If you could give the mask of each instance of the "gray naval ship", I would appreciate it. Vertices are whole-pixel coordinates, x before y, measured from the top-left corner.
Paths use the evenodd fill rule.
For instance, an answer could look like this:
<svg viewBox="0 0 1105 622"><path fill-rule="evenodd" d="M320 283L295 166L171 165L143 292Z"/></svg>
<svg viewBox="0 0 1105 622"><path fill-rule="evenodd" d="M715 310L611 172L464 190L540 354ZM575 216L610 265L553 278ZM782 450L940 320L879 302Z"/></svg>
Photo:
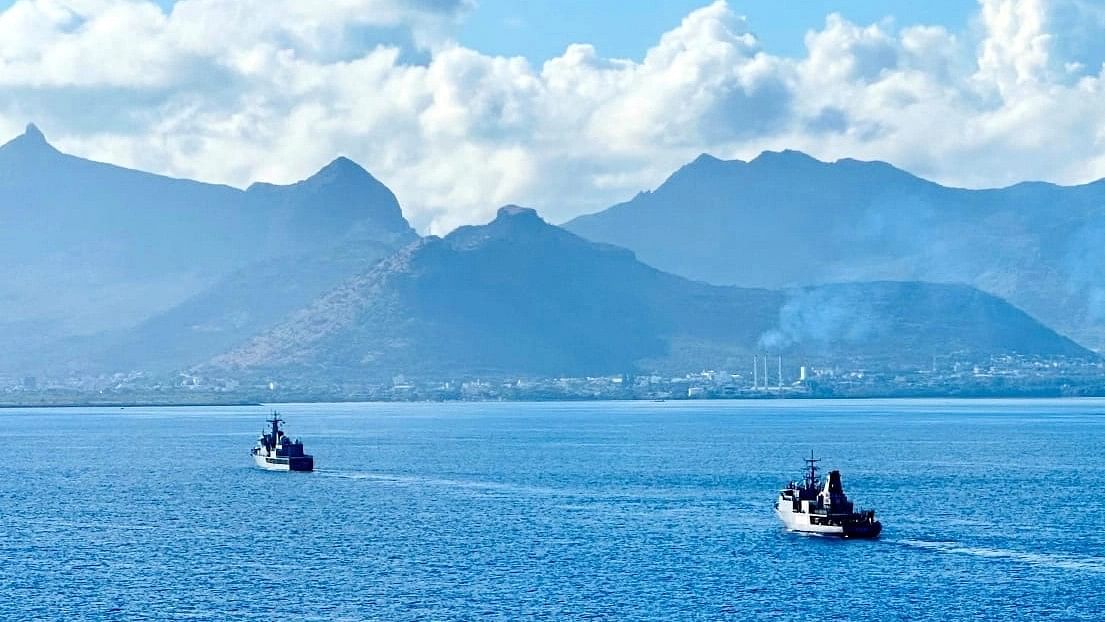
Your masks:
<svg viewBox="0 0 1105 622"><path fill-rule="evenodd" d="M803 481L798 482L792 481L779 494L775 504L775 511L788 530L792 531L848 538L877 538L883 528L872 510L855 510L845 494L842 486L840 472L836 470L831 471L827 480L823 484L818 474L817 459L812 456L806 459L806 473Z"/></svg>
<svg viewBox="0 0 1105 622"><path fill-rule="evenodd" d="M259 438L251 453L257 466L268 470L289 471L312 471L314 465L313 456L304 453L303 444L299 439L292 441L279 426L285 422L278 417L277 413L273 411L272 418L266 422L271 425L271 430L266 429Z"/></svg>

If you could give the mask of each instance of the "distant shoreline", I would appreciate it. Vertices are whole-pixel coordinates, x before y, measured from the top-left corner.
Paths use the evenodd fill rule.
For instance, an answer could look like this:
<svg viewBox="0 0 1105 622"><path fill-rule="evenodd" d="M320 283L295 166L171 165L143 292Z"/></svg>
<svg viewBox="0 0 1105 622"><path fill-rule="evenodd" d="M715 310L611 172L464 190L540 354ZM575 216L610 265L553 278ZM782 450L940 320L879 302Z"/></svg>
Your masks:
<svg viewBox="0 0 1105 622"><path fill-rule="evenodd" d="M360 399L305 399L292 396L270 401L238 400L197 402L179 401L130 401L108 402L82 401L61 401L54 403L0 403L0 410L62 408L147 408L222 407L246 406L255 407L294 404L452 404L456 403L475 404L516 403L520 404L602 402L679 403L712 402L774 402L797 401L900 400L930 399L935 400L1046 400L1065 399L1102 399L1105 395L1082 395L1047 392L1032 392L996 394L982 392L957 394L841 395L765 395L757 396L645 399L623 398L525 399L459 399L437 400L430 399L414 400Z"/></svg>
<svg viewBox="0 0 1105 622"><path fill-rule="evenodd" d="M229 401L227 402L68 402L46 403L39 402L33 403L0 403L0 409L66 408L121 408L166 407L215 407L238 406L262 406L262 403L246 401Z"/></svg>

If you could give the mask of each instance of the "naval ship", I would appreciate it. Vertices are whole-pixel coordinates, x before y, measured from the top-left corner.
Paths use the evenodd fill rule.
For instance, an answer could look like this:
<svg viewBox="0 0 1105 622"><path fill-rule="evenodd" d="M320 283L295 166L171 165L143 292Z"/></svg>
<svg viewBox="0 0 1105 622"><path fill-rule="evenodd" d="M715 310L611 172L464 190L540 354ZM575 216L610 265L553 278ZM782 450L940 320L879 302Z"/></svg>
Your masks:
<svg viewBox="0 0 1105 622"><path fill-rule="evenodd" d="M775 511L788 530L793 531L848 538L877 538L883 528L872 510L854 511L852 502L847 499L842 486L840 472L836 470L831 471L827 480L822 484L819 475L818 459L812 457L804 459L807 464L804 480L800 482L791 481L780 493L775 503Z"/></svg>
<svg viewBox="0 0 1105 622"><path fill-rule="evenodd" d="M303 444L299 439L292 441L279 426L284 421L278 417L277 413L273 411L272 418L266 422L271 425L271 431L266 429L259 438L251 453L257 466L268 470L289 471L313 471L313 456L304 453Z"/></svg>

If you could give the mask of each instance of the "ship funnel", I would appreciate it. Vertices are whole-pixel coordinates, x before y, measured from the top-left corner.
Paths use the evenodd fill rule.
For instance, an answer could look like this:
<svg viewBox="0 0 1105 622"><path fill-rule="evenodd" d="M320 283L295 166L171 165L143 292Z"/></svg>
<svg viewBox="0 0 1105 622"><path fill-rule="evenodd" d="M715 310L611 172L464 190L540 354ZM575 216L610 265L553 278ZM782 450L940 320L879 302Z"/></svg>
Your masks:
<svg viewBox="0 0 1105 622"><path fill-rule="evenodd" d="M836 506L845 506L848 502L847 498L843 490L840 471L834 470L829 473L821 494L823 502L829 507Z"/></svg>

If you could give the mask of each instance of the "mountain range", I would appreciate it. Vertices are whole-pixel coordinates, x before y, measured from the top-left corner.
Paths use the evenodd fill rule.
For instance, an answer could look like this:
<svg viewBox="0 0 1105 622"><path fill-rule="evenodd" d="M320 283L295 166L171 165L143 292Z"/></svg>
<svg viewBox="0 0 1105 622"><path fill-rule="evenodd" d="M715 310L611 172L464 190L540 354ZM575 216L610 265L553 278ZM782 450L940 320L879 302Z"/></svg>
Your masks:
<svg viewBox="0 0 1105 622"><path fill-rule="evenodd" d="M427 378L572 375L747 367L753 353L768 351L804 361L895 367L925 366L933 355L989 356L1007 354L1082 357L1092 354L998 297L968 285L882 278L826 285L798 277L817 256L843 246L831 238L834 211L865 195L857 189L876 171L902 183L911 179L913 196L939 188L882 164L854 163L827 165L797 154L767 154L746 168L773 162L776 178L807 179L807 192L824 197L822 214L804 222L793 207L735 227L759 279L753 286L718 285L670 273L688 273L734 244L724 230L701 234L700 247L677 252L714 212L730 215L725 192L748 184L766 202L772 177L765 172L720 184L731 164L700 157L655 192L567 226L586 236L546 223L534 210L508 205L487 225L461 227L446 236L420 238L409 226L393 193L360 166L341 157L301 182L288 185L255 184L244 190L144 173L62 154L31 125L23 135L0 147L0 257L10 276L0 282L0 327L8 342L0 353L0 373L82 374L130 371L166 373L184 370L203 376L352 383L385 380L397 374ZM649 231L659 207L636 208L633 203L668 194L683 201L676 210L683 227L669 224L670 250L662 241L636 252L633 215L641 211L641 232ZM757 259L775 244L795 244L820 232L820 247L795 245L790 263L776 267ZM627 222L618 245L586 239L616 218ZM723 281L728 267L719 264L699 279ZM836 178L839 167L856 169L847 183ZM780 226L784 215L795 228Z"/></svg>
<svg viewBox="0 0 1105 622"><path fill-rule="evenodd" d="M999 189L972 190L946 187L920 178L885 163L843 159L828 164L796 151L765 152L752 161L723 161L705 154L675 172L658 188L600 212L576 218L563 226L587 238L630 248L646 263L682 276L718 284L776 288L875 280L897 280L968 284L1008 300L1060 332L1093 349L1105 349L1105 179L1071 188L1033 181Z"/></svg>
<svg viewBox="0 0 1105 622"><path fill-rule="evenodd" d="M171 323L190 327L188 337L209 354L241 337L241 330L255 330L271 317L302 304L372 262L418 237L403 217L398 202L389 189L349 159L339 158L308 179L291 185L254 184L245 190L161 176L65 155L50 145L33 124L23 134L0 147L0 260L7 273L0 281L0 330L9 340L0 356L0 366L40 369L60 357L71 363L85 359L112 335L119 350L131 334L138 349L161 345L136 336L152 325ZM60 355L50 360L41 359L48 345Z"/></svg>
<svg viewBox="0 0 1105 622"><path fill-rule="evenodd" d="M407 377L447 378L461 371L470 375L576 376L649 370L673 372L704 367L745 369L756 351L767 350L811 362L855 361L861 365L926 367L934 352L959 354L969 358L1020 352L1052 356L1082 356L1089 353L1001 300L966 286L892 282L844 284L785 291L707 285L662 272L641 262L626 249L588 241L542 220L534 210L508 205L488 225L462 227L443 238L429 237L404 249L206 367L205 373L302 379L305 374L332 381L385 380L400 372Z"/></svg>

